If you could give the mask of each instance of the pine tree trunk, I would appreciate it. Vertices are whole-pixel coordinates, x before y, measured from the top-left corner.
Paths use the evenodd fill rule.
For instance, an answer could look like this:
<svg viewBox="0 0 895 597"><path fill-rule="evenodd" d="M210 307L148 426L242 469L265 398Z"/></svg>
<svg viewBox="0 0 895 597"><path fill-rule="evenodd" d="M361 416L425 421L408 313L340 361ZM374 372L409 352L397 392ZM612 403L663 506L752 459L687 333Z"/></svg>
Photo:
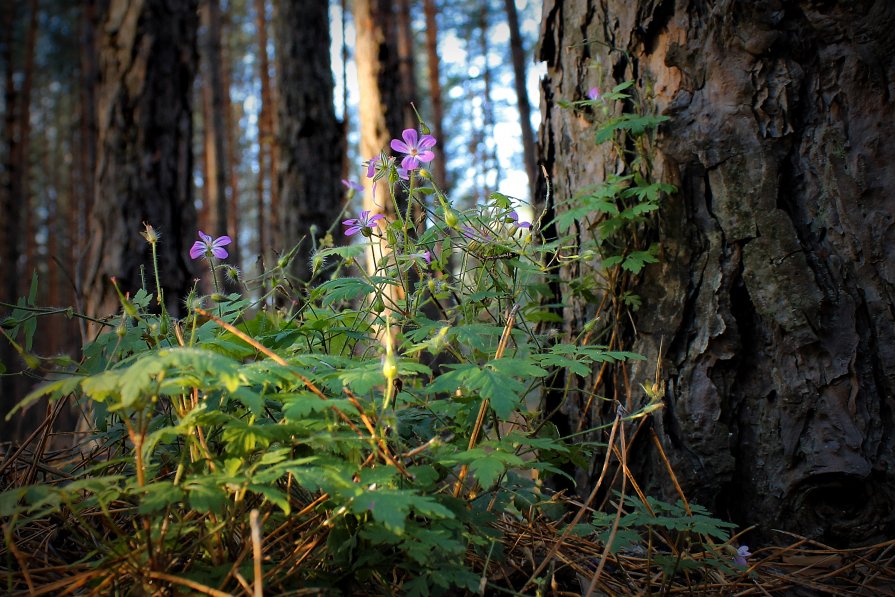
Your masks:
<svg viewBox="0 0 895 597"><path fill-rule="evenodd" d="M891 100L895 68L895 5L884 0L851 3L779 2L550 1L545 4L540 55L549 65L540 148L559 202L613 172L617 164L606 151L593 149L593 129L576 112L559 107L558 101L582 99L590 86L606 89L632 78L669 120L660 130L653 172L680 190L666 200L656 223L662 263L645 268L638 290L644 305L634 316L637 334L627 347L648 357L630 370L630 388L652 381L658 361L666 408L650 420L689 498L739 522L792 531L840 544L893 536L895 520L895 207L889 195L895 184L895 104ZM645 432L630 450L637 458L635 470L647 489L675 494ZM594 314L594 306L567 294L565 316L569 329L579 328ZM581 413L582 403L573 401L564 410L573 424L604 422L611 409L595 408ZM565 280L588 278L593 269L565 270Z"/></svg>
<svg viewBox="0 0 895 597"><path fill-rule="evenodd" d="M418 101L417 92L414 51L415 43L412 25L411 10L411 0L398 0L397 13L398 52L400 69L401 96L405 100L403 110L403 127L408 128L416 128L418 124L416 115L411 104Z"/></svg>
<svg viewBox="0 0 895 597"><path fill-rule="evenodd" d="M229 11L222 15L221 32L221 39L226 41L222 46L221 60L222 64L222 82L226 104L224 108L224 124L226 132L226 138L228 173L227 184L228 192L227 229L233 242L228 250L232 256L232 262L240 267L242 255L242 248L240 240L240 219L241 215L239 179L240 153L237 149L239 138L239 131L238 118L235 113L237 107L234 103L231 92L231 85L233 68L232 47L228 40L231 40L233 12Z"/></svg>
<svg viewBox="0 0 895 597"><path fill-rule="evenodd" d="M38 27L39 0L31 0L29 8L29 20L26 37L22 87L18 97L17 125L16 164L18 195L17 206L23 216L22 227L24 246L24 261L19 292L23 295L27 294L30 285L31 275L37 266L35 259L36 251L36 242L33 204L30 191L31 187L31 153L30 149L31 127L31 95L34 77L34 58Z"/></svg>
<svg viewBox="0 0 895 597"><path fill-rule="evenodd" d="M447 173L446 141L443 128L444 110L440 73L440 60L438 52L438 37L437 8L434 0L424 0L424 9L426 25L426 43L429 80L429 92L431 97L432 113L431 130L438 142L440 149L438 158L434 161L433 170L437 184L446 191L450 188Z"/></svg>
<svg viewBox="0 0 895 597"><path fill-rule="evenodd" d="M223 80L221 50L221 20L219 0L204 0L201 11L202 22L205 28L204 61L205 70L203 80L202 93L204 105L203 113L205 170L206 175L204 183L207 189L207 233L217 236L232 233L228 226L228 216L227 185L228 181L227 148L227 135L224 112L229 106L229 92L224 87Z"/></svg>
<svg viewBox="0 0 895 597"><path fill-rule="evenodd" d="M328 4L310 0L283 0L278 2L276 26L278 109L278 144L280 151L277 180L278 194L280 198L280 233L287 249L300 241L300 247L290 267L290 274L301 281L308 281L312 274L311 262L312 250L335 222L342 209L343 190L340 181L343 163L344 143L341 124L336 118L333 100L333 82L329 52L318 49L330 47Z"/></svg>
<svg viewBox="0 0 895 597"><path fill-rule="evenodd" d="M76 286L76 304L79 310L83 312L85 281L83 275L84 255L90 239L89 222L95 191L98 125L97 118L97 88L99 76L97 39L96 31L100 10L97 0L83 0L80 23L80 105L79 148L77 155L79 190L77 201L73 202L72 208L75 212L75 240L73 244L74 277ZM86 339L86 328L83 320L79 320L82 340Z"/></svg>
<svg viewBox="0 0 895 597"><path fill-rule="evenodd" d="M519 25L519 20L515 0L505 0L505 7L510 35L510 45L515 87L520 121L525 171L528 177L531 195L530 200L534 201L534 190L538 178L536 149L533 130L531 124L531 108L526 85L526 76L525 53Z"/></svg>
<svg viewBox="0 0 895 597"><path fill-rule="evenodd" d="M91 223L92 239L86 266L88 313L104 317L119 311L120 303L108 278L115 275L122 291L134 293L141 287L140 267L146 266L148 290L154 295L149 247L140 234L144 221L154 226L162 235L159 245L159 273L168 310L175 315L181 312L181 299L191 287L195 273L187 252L196 238L195 226L196 216L192 195L193 181L191 88L196 69L197 0L170 3L163 0L112 0L102 21L100 45L100 74L98 134L99 144L96 186Z"/></svg>
<svg viewBox="0 0 895 597"><path fill-rule="evenodd" d="M389 145L391 139L400 138L403 127L403 110L406 103L400 92L400 85L394 84L401 69L397 47L397 27L392 0L355 0L354 5L354 15L357 32L356 59L361 100L359 112L361 137L360 146L361 158L367 159L377 156L383 151L390 152ZM394 217L394 209L384 189L376 202L373 198L371 180L364 178L365 189L363 209L386 214L390 219Z"/></svg>
<svg viewBox="0 0 895 597"><path fill-rule="evenodd" d="M16 20L16 4L11 2L2 7L2 62L4 82L4 97L5 107L2 156L5 173L0 208L5 216L0 223L0 283L2 290L1 301L14 305L18 295L20 244L20 230L17 182L18 175L14 158L16 154L15 111L17 96L13 58L14 29ZM0 435L9 439L13 425L5 420L5 415L15 405L17 398L16 389L18 377L3 375L0 380ZM20 359L16 358L16 352L4 338L0 338L0 361L7 372L18 371Z"/></svg>
<svg viewBox="0 0 895 597"><path fill-rule="evenodd" d="M261 108L258 120L258 174L256 190L257 196L257 213L258 256L263 259L269 252L271 212L269 208L276 179L269 175L274 164L273 153L273 133L271 113L274 108L272 103L270 79L270 70L267 43L268 45L266 6L265 0L255 0L256 27L258 35L258 45L259 75L261 86ZM270 189L271 196L265 196L265 189ZM265 178L270 183L265 186Z"/></svg>

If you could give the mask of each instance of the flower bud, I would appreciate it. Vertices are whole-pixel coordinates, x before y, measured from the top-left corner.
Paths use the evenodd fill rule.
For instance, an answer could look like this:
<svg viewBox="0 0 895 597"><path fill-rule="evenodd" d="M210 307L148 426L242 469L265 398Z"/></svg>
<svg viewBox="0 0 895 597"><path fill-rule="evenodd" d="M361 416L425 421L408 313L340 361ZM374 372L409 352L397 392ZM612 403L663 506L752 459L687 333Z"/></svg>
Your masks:
<svg viewBox="0 0 895 597"><path fill-rule="evenodd" d="M144 222L145 230L141 234L146 240L149 244L154 245L158 242L159 238L159 234L158 233L151 224Z"/></svg>
<svg viewBox="0 0 895 597"><path fill-rule="evenodd" d="M444 207L444 219L446 224L449 228L456 229L459 224L459 217L455 211L449 207Z"/></svg>
<svg viewBox="0 0 895 597"><path fill-rule="evenodd" d="M382 366L382 370L383 374L387 380L392 381L398 376L398 366L397 361L394 355L391 351L388 351L383 359Z"/></svg>

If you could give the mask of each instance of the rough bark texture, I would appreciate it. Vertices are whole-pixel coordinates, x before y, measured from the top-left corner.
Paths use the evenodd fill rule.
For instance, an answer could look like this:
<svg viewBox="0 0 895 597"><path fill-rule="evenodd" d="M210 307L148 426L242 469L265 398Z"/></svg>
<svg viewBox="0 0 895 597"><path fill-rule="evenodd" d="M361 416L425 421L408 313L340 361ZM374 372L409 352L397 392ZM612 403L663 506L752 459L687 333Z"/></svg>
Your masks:
<svg viewBox="0 0 895 597"><path fill-rule="evenodd" d="M593 148L593 131L584 118L557 106L558 99L581 99L591 85L604 89L629 78L652 90L658 111L671 118L661 129L655 159L657 177L677 185L680 191L668 199L657 221L663 263L646 268L642 281L643 308L636 314L637 338L630 347L648 358L632 371L631 386L651 380L659 357L667 407L652 421L689 497L741 523L786 529L844 544L895 533L895 323L895 206L889 196L895 184L895 64L895 5L885 0L856 2L549 0L545 5L540 55L547 63L540 156L548 166L558 201L614 169L610 154ZM645 443L634 448L643 483L672 497L668 479L651 448ZM594 307L578 303L565 311L570 326L582 325ZM594 420L602 414L569 404L568 417Z"/></svg>
<svg viewBox="0 0 895 597"><path fill-rule="evenodd" d="M276 20L278 109L280 158L278 170L281 234L287 248L300 241L301 245L291 266L290 274L306 282L311 276L310 259L313 247L336 220L342 208L342 187L340 183L344 145L341 126L335 115L330 53L319 48L330 48L328 4L314 0L284 0L278 4Z"/></svg>
<svg viewBox="0 0 895 597"><path fill-rule="evenodd" d="M134 292L141 287L140 265L146 265L148 289L152 290L150 248L140 234L144 221L151 224L162 234L159 250L159 271L169 311L180 313L180 300L192 285L194 275L187 252L195 239L195 209L192 198L191 110L190 93L196 67L197 0L170 2L162 0L112 0L105 14L100 29L99 146L95 197L91 223L92 239L86 267L88 313L104 317L121 309L108 277L116 276L123 291Z"/></svg>

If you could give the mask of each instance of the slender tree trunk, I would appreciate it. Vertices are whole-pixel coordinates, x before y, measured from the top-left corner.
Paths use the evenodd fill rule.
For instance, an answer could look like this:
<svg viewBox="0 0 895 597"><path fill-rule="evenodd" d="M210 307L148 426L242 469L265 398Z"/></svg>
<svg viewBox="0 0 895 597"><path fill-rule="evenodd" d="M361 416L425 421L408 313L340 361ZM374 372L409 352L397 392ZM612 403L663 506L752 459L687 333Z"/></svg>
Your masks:
<svg viewBox="0 0 895 597"><path fill-rule="evenodd" d="M438 52L438 36L437 9L434 0L424 0L424 9L426 25L426 42L429 83L429 92L431 97L432 111L432 131L438 142L441 149L439 159L435 160L433 170L437 183L445 190L450 189L447 174L446 140L444 136L444 109L440 73L440 60Z"/></svg>
<svg viewBox="0 0 895 597"><path fill-rule="evenodd" d="M397 25L392 0L355 0L354 5L354 14L357 33L356 58L361 99L360 106L361 155L365 160L377 156L383 151L390 151L389 146L391 138L401 138L405 100L402 96L400 86L395 84L396 75L400 70L400 61L397 49ZM365 189L363 209L376 213L388 214L389 219L394 218L394 209L384 189L374 201L371 180L364 179Z"/></svg>
<svg viewBox="0 0 895 597"><path fill-rule="evenodd" d="M261 89L261 108L258 121L258 176L257 183L258 239L259 245L258 254L262 259L269 251L271 217L272 209L267 208L273 204L272 196L276 178L269 176L269 185L265 185L265 180L271 171L271 167L275 164L273 156L273 133L271 113L274 109L271 94L266 9L266 0L255 0L256 26L259 44L258 53ZM270 195L266 195L266 189L270 189Z"/></svg>
<svg viewBox="0 0 895 597"><path fill-rule="evenodd" d="M487 2L480 5L479 16L479 45L483 59L482 82L482 105L483 125L480 148L482 159L483 176L482 201L487 201L492 191L489 178L493 172L495 185L499 184L501 176L499 160L496 151L496 141L494 137L496 120L492 100L492 73L489 58L490 47L489 40L489 8Z"/></svg>
<svg viewBox="0 0 895 597"><path fill-rule="evenodd" d="M842 545L891 537L895 529L895 246L895 208L890 195L895 183L895 113L891 83L895 78L895 5L884 0L855 3L792 2L783 10L772 1L699 3L631 1L547 1L539 56L548 64L540 151L559 201L616 171L611 153L593 148L593 128L577 112L561 108L560 101L582 99L590 86L606 89L632 78L658 112L668 116L652 158L654 173L680 190L665 202L656 224L662 263L645 269L638 291L644 306L633 316L638 333L627 347L648 357L630 370L630 387L653 383L657 364L665 409L650 419L688 497L744 525L759 524L764 538L776 527ZM676 495L646 434L633 438L631 464L646 490ZM565 289L565 320L572 331L594 316L594 307ZM564 411L571 420L593 425L612 415L600 407L583 412L581 401L571 400ZM585 263L580 271L565 270L565 280L593 276ZM634 408L646 398L634 392Z"/></svg>
<svg viewBox="0 0 895 597"><path fill-rule="evenodd" d="M20 233L17 181L19 176L15 158L17 150L15 133L17 96L13 58L14 33L16 18L16 4L11 2L2 7L2 62L4 81L4 94L5 108L3 138L3 164L4 175L0 209L5 216L0 223L0 284L2 288L2 301L11 304L16 303L19 281ZM5 438L10 438L13 424L5 421L5 415L17 402L17 377L3 375L0 380L0 433ZM18 370L20 361L16 357L16 352L5 338L0 338L0 361L8 372Z"/></svg>
<svg viewBox="0 0 895 597"><path fill-rule="evenodd" d="M97 88L99 76L96 28L101 10L97 0L83 0L80 22L80 107L79 149L77 155L79 174L79 189L78 200L71 206L77 211L75 243L73 243L74 277L76 285L76 304L79 310L83 312L84 296L83 260L90 236L89 231L89 222L95 191L98 125L97 120ZM86 340L86 330L83 320L79 320L81 331L82 341Z"/></svg>
<svg viewBox="0 0 895 597"><path fill-rule="evenodd" d="M207 189L208 232L214 236L233 233L228 229L227 172L227 133L225 123L225 110L229 105L229 93L224 87L223 80L221 50L221 27L220 0L204 0L201 9L201 16L205 31L205 75L202 90L204 105L204 149L206 178L204 182Z"/></svg>
<svg viewBox="0 0 895 597"><path fill-rule="evenodd" d="M17 216L21 211L18 205L20 193L18 187L21 175L18 171L17 157L18 147L16 132L16 107L18 103L18 94L15 84L15 67L13 61L13 51L17 4L10 2L3 8L3 52L5 112L4 117L4 176L3 211L5 215L1 228L3 235L0 244L2 252L2 266L3 302L15 303L18 292L19 277L20 233L21 228ZM2 346L7 347L8 343L4 342Z"/></svg>
<svg viewBox="0 0 895 597"><path fill-rule="evenodd" d="M240 153L237 149L239 138L238 118L235 113L236 109L231 93L231 84L233 67L232 48L229 42L232 31L232 10L222 15L221 32L221 40L228 40L222 44L221 60L222 64L222 83L225 101L224 112L224 126L226 130L226 150L228 170L227 184L228 192L227 229L233 241L230 252L232 256L232 262L237 265L241 264L242 250L240 239L240 217L241 211L240 200L239 177Z"/></svg>
<svg viewBox="0 0 895 597"><path fill-rule="evenodd" d="M403 127L408 128L417 128L417 119L411 103L417 101L417 91L414 50L415 42L412 25L411 10L411 0L398 0L397 13L397 33L401 94L405 102L403 109Z"/></svg>
<svg viewBox="0 0 895 597"><path fill-rule="evenodd" d="M18 198L17 205L23 215L24 265L19 290L22 295L27 293L32 273L36 266L35 259L36 245L33 204L31 194L30 165L31 161L30 148L31 126L31 94L33 86L34 58L38 28L39 0L31 0L29 4L29 21L26 38L22 88L18 98L20 104L18 112L16 155L18 179Z"/></svg>
<svg viewBox="0 0 895 597"><path fill-rule="evenodd" d="M191 88L196 69L197 0L170 3L163 0L112 0L103 18L100 44L99 145L95 198L91 222L92 239L85 275L88 282L88 313L104 317L119 311L120 303L108 279L115 275L123 292L134 292L141 287L140 267L145 265L147 273L152 271L147 242L139 235L145 221L163 234L159 247L159 272L168 309L173 315L182 312L181 300L192 286L195 272L187 254L194 239L196 215L192 195L192 127Z"/></svg>
<svg viewBox="0 0 895 597"><path fill-rule="evenodd" d="M526 78L525 53L519 25L519 20L515 0L505 0L505 6L510 34L510 45L514 76L514 80L521 126L524 163L529 182L531 196L530 201L535 202L534 190L538 178L536 149L533 130L531 124L531 108L527 91Z"/></svg>
<svg viewBox="0 0 895 597"><path fill-rule="evenodd" d="M333 83L330 53L318 49L330 47L328 4L314 0L279 0L277 5L276 38L279 137L280 157L277 182L280 205L281 236L287 248L300 241L300 247L290 267L290 274L301 281L310 281L313 249L334 223L342 209L342 188L340 182L344 149L341 124L336 118L333 100Z"/></svg>

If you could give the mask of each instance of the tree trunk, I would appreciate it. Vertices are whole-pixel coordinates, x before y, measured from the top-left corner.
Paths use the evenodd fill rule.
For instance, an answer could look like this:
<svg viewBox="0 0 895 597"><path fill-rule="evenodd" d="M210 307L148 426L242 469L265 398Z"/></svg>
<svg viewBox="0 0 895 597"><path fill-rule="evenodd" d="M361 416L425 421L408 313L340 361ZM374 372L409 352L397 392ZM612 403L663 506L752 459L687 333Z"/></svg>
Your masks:
<svg viewBox="0 0 895 597"><path fill-rule="evenodd" d="M479 134L480 165L482 170L482 195L479 201L483 203L488 201L492 191L499 186L501 177L499 160L497 155L495 131L496 121L492 99L492 72L489 59L490 50L489 37L490 24L489 19L490 11L487 3L482 3L478 15L479 48L483 59L482 80L482 106L483 126ZM493 173L494 189L490 184L492 172Z"/></svg>
<svg viewBox="0 0 895 597"><path fill-rule="evenodd" d="M159 246L159 271L167 307L172 314L181 313L180 302L192 285L195 274L188 257L188 249L195 239L195 210L192 197L192 131L191 88L196 69L197 0L170 3L163 0L112 0L102 22L100 46L99 147L90 250L85 275L88 282L88 313L105 317L118 311L121 306L108 277L116 276L122 291L134 293L141 286L140 267L146 265L148 290L152 293L150 252L140 233L144 222L151 224L163 235Z"/></svg>
<svg viewBox="0 0 895 597"><path fill-rule="evenodd" d="M5 216L0 223L0 283L2 290L1 301L14 305L18 295L20 244L20 232L17 181L18 176L16 164L15 108L18 96L15 86L15 71L13 61L14 30L16 19L16 3L9 2L2 9L2 66L4 70L4 97L5 107L3 137L3 164L4 176L0 210ZM10 437L14 424L6 421L4 416L17 402L16 388L18 377L3 375L0 380L0 433L5 438ZM19 368L16 352L5 338L0 338L0 361L8 373Z"/></svg>
<svg viewBox="0 0 895 597"><path fill-rule="evenodd" d="M394 84L395 76L399 71L399 57L397 49L397 30L393 4L390 0L355 0L354 5L354 15L357 32L356 58L361 101L359 109L360 129L360 151L362 158L367 159L377 156L383 151L390 152L389 145L391 138L401 138L405 101L400 92L400 86ZM371 180L364 178L365 189L363 209L376 213L385 213L390 220L394 217L393 208L384 189L376 202L373 197Z"/></svg>
<svg viewBox="0 0 895 597"><path fill-rule="evenodd" d="M530 201L535 201L534 190L538 179L536 149L533 130L531 124L531 108L526 85L526 76L525 53L519 25L519 20L515 0L505 0L505 7L510 35L510 45L515 85L522 137L523 155L525 170L529 180Z"/></svg>
<svg viewBox="0 0 895 597"><path fill-rule="evenodd" d="M660 362L665 408L651 420L688 496L738 523L788 530L840 544L890 537L895 529L895 237L895 206L889 196L895 181L895 117L891 81L895 79L895 5L885 0L838 3L723 0L714 2L548 0L544 12L540 55L548 64L540 150L558 202L615 171L616 162L607 151L593 149L593 130L579 112L560 108L558 101L582 99L589 87L607 88L631 78L669 120L661 129L652 159L657 177L679 187L665 202L656 223L662 263L645 269L638 289L644 305L635 315L637 337L626 347L648 357L631 369L630 386L651 382ZM644 486L674 496L670 482L650 444L632 447ZM594 316L594 306L567 295L566 321L572 330ZM597 408L582 413L580 403L567 405L569 418L594 423L609 414ZM565 270L566 279L592 272Z"/></svg>
<svg viewBox="0 0 895 597"><path fill-rule="evenodd" d="M222 65L222 82L226 104L224 108L224 124L226 132L226 139L228 174L227 185L229 191L227 215L227 229L233 241L231 245L232 264L241 265L242 252L239 223L241 214L239 180L240 152L236 149L239 141L239 126L236 111L237 107L234 103L231 93L231 85L233 68L232 47L231 43L233 11L231 10L222 15L221 32L221 39L228 41L222 45L221 61Z"/></svg>
<svg viewBox="0 0 895 597"><path fill-rule="evenodd" d="M403 113L403 127L408 128L417 128L417 117L410 102L417 102L417 92L414 49L415 43L412 25L411 8L411 0L398 0L397 13L397 22L399 67L401 90L401 95L404 100Z"/></svg>
<svg viewBox="0 0 895 597"><path fill-rule="evenodd" d="M335 114L330 53L319 48L330 48L328 4L314 0L280 0L277 6L276 39L278 106L278 145L280 149L277 184L280 201L280 233L286 249L298 242L302 243L290 267L290 274L301 281L308 281L312 276L311 265L312 251L336 220L342 209L342 188L340 183L344 149L341 126Z"/></svg>
<svg viewBox="0 0 895 597"><path fill-rule="evenodd" d="M233 231L228 228L228 217L227 184L228 180L227 149L227 134L224 111L229 108L229 91L225 89L223 82L221 47L221 20L219 0L204 0L201 11L201 16L205 31L204 85L202 86L204 126L205 185L207 189L207 233L217 236L224 234L232 235Z"/></svg>
<svg viewBox="0 0 895 597"><path fill-rule="evenodd" d="M269 189L272 195L276 178L269 176L269 186L265 186L265 180L271 172L271 167L274 163L273 156L273 132L271 114L273 107L271 94L266 11L266 0L255 0L256 25L259 47L258 46L259 75L261 87L261 108L258 120L258 174L256 191L257 195L257 217L258 255L262 260L269 250L271 211L268 207L271 203L271 196L265 195L265 188Z"/></svg>
<svg viewBox="0 0 895 597"><path fill-rule="evenodd" d="M23 216L24 264L19 291L22 295L27 294L30 285L31 275L37 266L35 259L37 242L35 234L33 202L31 196L31 154L30 150L31 130L31 94L33 86L35 49L38 30L38 18L39 4L38 0L30 0L29 21L26 38L22 88L18 98L19 102L17 132L18 141L16 147L18 200L16 204Z"/></svg>
<svg viewBox="0 0 895 597"><path fill-rule="evenodd" d="M99 76L97 39L96 30L101 9L97 0L85 0L82 4L80 23L80 114L78 164L79 191L77 201L73 203L72 208L75 212L76 232L73 244L74 278L76 286L76 305L79 311L83 311L84 297L83 292L85 281L83 275L83 267L84 253L90 240L89 223L95 189L98 126L97 117L97 88ZM83 319L78 319L82 340L86 340L86 329Z"/></svg>
<svg viewBox="0 0 895 597"><path fill-rule="evenodd" d="M444 110L440 73L440 60L438 52L438 36L437 9L434 0L424 0L424 9L426 25L426 41L429 84L429 92L431 97L432 111L431 129L441 148L439 158L434 161L433 170L437 184L447 192L449 185L447 174L446 140L443 132Z"/></svg>

